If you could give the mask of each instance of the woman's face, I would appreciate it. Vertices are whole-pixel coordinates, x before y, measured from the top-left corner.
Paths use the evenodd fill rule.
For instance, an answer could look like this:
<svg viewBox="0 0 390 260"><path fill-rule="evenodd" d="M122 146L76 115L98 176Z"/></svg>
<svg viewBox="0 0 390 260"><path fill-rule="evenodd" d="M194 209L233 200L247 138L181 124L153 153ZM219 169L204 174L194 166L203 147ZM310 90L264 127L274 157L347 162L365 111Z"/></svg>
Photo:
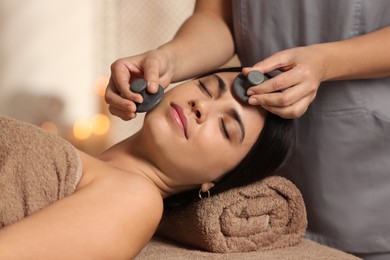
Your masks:
<svg viewBox="0 0 390 260"><path fill-rule="evenodd" d="M166 93L163 100L156 108L146 115L143 130L147 131L154 148L152 152L157 164L166 175L178 185L192 185L207 182L216 181L221 178L223 174L234 168L247 154L259 136L264 124L265 112L257 106L244 105L233 96L232 89L232 83L238 72L224 72L180 84Z"/></svg>

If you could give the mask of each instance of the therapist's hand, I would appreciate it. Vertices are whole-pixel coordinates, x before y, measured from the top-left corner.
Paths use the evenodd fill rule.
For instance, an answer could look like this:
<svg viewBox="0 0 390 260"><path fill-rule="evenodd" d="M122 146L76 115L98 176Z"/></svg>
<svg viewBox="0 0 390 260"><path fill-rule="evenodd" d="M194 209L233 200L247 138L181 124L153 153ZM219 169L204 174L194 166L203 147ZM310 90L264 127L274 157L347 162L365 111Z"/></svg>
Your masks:
<svg viewBox="0 0 390 260"><path fill-rule="evenodd" d="M316 96L316 94L323 77L325 68L324 61L322 54L317 46L313 46L301 47L289 49L279 52L257 63L252 67L244 68L242 72L246 75L252 70L257 70L266 73L276 69L280 69L284 72L273 78L264 82L261 84L248 89L249 103L253 105L260 105L265 109L284 118L297 118L304 114L309 106Z"/></svg>
<svg viewBox="0 0 390 260"><path fill-rule="evenodd" d="M147 91L150 93L156 93L159 85L165 88L170 84L172 76L170 72L169 64L167 54L159 50L154 51L150 51L139 55L118 59L111 66L111 75L107 89L106 87L105 99L109 106L109 111L114 115L119 117L124 120L129 120L136 117L136 103L142 103L143 101L141 94L130 92L130 83L137 78L143 78L148 81Z"/></svg>

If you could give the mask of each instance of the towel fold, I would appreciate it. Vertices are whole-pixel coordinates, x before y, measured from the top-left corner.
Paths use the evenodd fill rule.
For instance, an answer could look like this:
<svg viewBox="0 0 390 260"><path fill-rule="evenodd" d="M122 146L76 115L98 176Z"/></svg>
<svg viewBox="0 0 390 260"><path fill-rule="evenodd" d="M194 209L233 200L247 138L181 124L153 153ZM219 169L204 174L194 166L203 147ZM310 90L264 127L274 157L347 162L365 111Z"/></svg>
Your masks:
<svg viewBox="0 0 390 260"><path fill-rule="evenodd" d="M31 214L56 201L73 193L81 176L81 165L78 153L72 145L60 137L50 134L39 128L33 125L5 117L0 117L0 228L15 222Z"/></svg>
<svg viewBox="0 0 390 260"><path fill-rule="evenodd" d="M247 186L236 188L182 207L170 209L165 211L158 230L158 234L171 239L177 242L212 252L225 253L261 251L292 246L298 244L304 236L307 226L306 212L303 199L300 192L293 183L283 177L273 176Z"/></svg>

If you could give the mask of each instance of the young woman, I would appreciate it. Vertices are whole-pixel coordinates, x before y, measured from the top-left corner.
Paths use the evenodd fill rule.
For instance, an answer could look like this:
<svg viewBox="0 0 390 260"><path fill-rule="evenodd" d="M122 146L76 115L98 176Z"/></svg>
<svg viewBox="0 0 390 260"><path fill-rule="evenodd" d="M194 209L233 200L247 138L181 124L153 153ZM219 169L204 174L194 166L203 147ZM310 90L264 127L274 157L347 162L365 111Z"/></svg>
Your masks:
<svg viewBox="0 0 390 260"><path fill-rule="evenodd" d="M80 151L82 166L82 176L74 193L23 219L0 230L0 259L25 259L33 257L39 259L128 259L134 257L147 243L157 228L162 215L164 199L182 194L198 196L198 191L214 194L233 187L247 184L275 173L288 156L293 141L292 126L291 122L269 113L259 107L242 104L234 97L231 86L238 72L222 71L183 83L167 92L161 103L153 110L146 115L142 129L134 135L115 145L96 158L90 156Z"/></svg>

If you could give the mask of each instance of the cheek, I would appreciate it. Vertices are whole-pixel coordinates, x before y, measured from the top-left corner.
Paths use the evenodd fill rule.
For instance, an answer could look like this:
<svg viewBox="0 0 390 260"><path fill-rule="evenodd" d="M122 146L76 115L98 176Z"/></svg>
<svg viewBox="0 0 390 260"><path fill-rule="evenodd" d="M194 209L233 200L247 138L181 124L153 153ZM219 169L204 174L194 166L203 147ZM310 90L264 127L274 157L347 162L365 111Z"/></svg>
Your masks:
<svg viewBox="0 0 390 260"><path fill-rule="evenodd" d="M171 88L167 91L165 92L163 101L166 99L170 99L168 100L174 99L178 99L185 98L189 96L188 93L192 92L194 88L193 87L193 86L186 82L187 83L180 84L176 86Z"/></svg>
<svg viewBox="0 0 390 260"><path fill-rule="evenodd" d="M203 137L194 139L191 145L191 152L198 163L203 165L203 171L217 172L221 174L225 173L235 167L246 155L250 148L249 145L243 145L235 146L231 144L222 137L216 136L216 132L204 130L201 135L199 135Z"/></svg>
<svg viewBox="0 0 390 260"><path fill-rule="evenodd" d="M167 117L164 113L164 111L159 111L157 108L148 114L145 118L143 126L144 137L145 135L148 140L148 143L153 145L153 150L157 151L162 154L166 154L169 155L173 151L180 146L176 143L180 141L177 132L172 129L172 125L169 122Z"/></svg>

